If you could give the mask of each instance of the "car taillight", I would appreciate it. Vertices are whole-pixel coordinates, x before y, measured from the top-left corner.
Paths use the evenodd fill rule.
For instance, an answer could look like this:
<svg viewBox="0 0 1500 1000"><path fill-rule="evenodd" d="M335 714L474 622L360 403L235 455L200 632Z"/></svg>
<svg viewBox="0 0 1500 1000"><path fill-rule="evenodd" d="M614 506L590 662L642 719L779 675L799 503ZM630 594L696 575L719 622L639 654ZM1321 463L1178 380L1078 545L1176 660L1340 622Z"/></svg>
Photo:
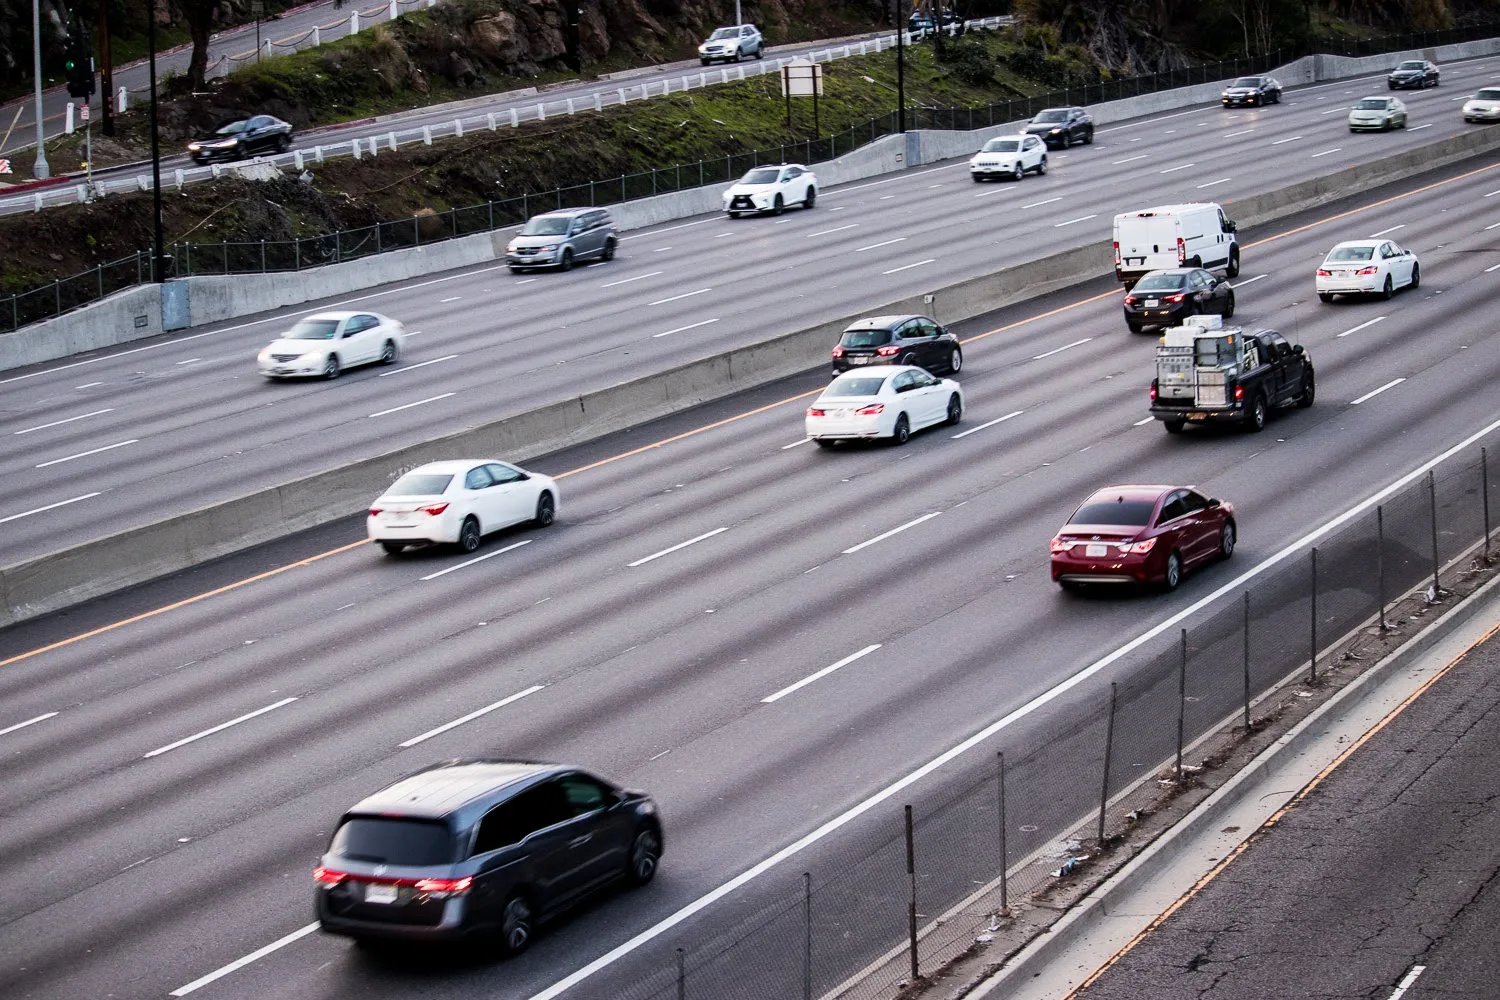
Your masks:
<svg viewBox="0 0 1500 1000"><path fill-rule="evenodd" d="M1185 252L1185 245L1183 237L1178 237L1177 241L1178 259L1180 264L1186 261Z"/></svg>
<svg viewBox="0 0 1500 1000"><path fill-rule="evenodd" d="M1180 293L1175 295L1166 296L1164 301L1176 303L1183 301L1185 297L1185 293Z"/></svg>
<svg viewBox="0 0 1500 1000"><path fill-rule="evenodd" d="M878 415L884 412L884 403L876 403L859 408L855 412L859 415Z"/></svg>
<svg viewBox="0 0 1500 1000"><path fill-rule="evenodd" d="M1113 241L1113 251L1116 265L1118 266L1121 262L1120 247L1118 241Z"/></svg>
<svg viewBox="0 0 1500 1000"><path fill-rule="evenodd" d="M455 879L427 878L416 880L415 889L420 892L432 894L463 894L472 886L473 878L469 876Z"/></svg>
<svg viewBox="0 0 1500 1000"><path fill-rule="evenodd" d="M1156 381L1153 381L1149 390L1149 396L1152 401L1156 400L1158 396L1158 385Z"/></svg>
<svg viewBox="0 0 1500 1000"><path fill-rule="evenodd" d="M1134 554L1147 554L1153 547L1156 541L1155 537L1144 541L1122 546L1122 550L1127 553Z"/></svg>
<svg viewBox="0 0 1500 1000"><path fill-rule="evenodd" d="M1244 390L1243 386L1236 385L1234 393L1234 398L1237 400L1243 400L1244 396Z"/></svg>
<svg viewBox="0 0 1500 1000"><path fill-rule="evenodd" d="M882 357L888 357L897 354L901 349L899 346L891 345L878 348L876 354Z"/></svg>
<svg viewBox="0 0 1500 1000"><path fill-rule="evenodd" d="M1133 305L1137 303L1138 299L1133 295L1127 295L1123 300L1125 305Z"/></svg>
<svg viewBox="0 0 1500 1000"><path fill-rule="evenodd" d="M448 502L433 504L417 508L417 513L424 513L433 516L438 516L444 513L449 507Z"/></svg>
<svg viewBox="0 0 1500 1000"><path fill-rule="evenodd" d="M836 359L841 358L844 354L843 346L835 346L832 350L832 357Z"/></svg>
<svg viewBox="0 0 1500 1000"><path fill-rule="evenodd" d="M1066 542L1059 538L1055 537L1051 540L1050 547L1051 553L1066 552L1070 547L1070 543Z"/></svg>
<svg viewBox="0 0 1500 1000"><path fill-rule="evenodd" d="M313 876L314 880L320 884L331 887L339 884L349 877L346 873L321 866L314 869Z"/></svg>
<svg viewBox="0 0 1500 1000"><path fill-rule="evenodd" d="M1318 277L1328 277L1332 276L1332 271L1325 268L1319 268L1316 273Z"/></svg>
<svg viewBox="0 0 1500 1000"><path fill-rule="evenodd" d="M819 417L826 416L826 410L815 407L809 407L806 412L806 415L810 417Z"/></svg>
<svg viewBox="0 0 1500 1000"><path fill-rule="evenodd" d="M374 517L378 517L384 510L380 508L370 508L368 512L369 516Z"/></svg>
<svg viewBox="0 0 1500 1000"><path fill-rule="evenodd" d="M1372 275L1378 273L1378 267L1372 265L1359 269L1356 273L1360 275Z"/></svg>

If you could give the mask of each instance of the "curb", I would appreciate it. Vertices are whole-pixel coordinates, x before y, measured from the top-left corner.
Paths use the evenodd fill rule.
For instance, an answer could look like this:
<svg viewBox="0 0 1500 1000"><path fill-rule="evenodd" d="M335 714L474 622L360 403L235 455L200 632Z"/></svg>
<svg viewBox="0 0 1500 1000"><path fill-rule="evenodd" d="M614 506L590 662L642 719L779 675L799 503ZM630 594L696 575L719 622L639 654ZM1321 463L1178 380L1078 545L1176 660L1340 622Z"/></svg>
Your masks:
<svg viewBox="0 0 1500 1000"><path fill-rule="evenodd" d="M1275 774L1284 762L1301 755L1322 735L1323 721L1336 712L1355 709L1379 692L1379 687L1448 636L1494 606L1500 596L1500 576L1495 577L1423 629L1408 642L1339 691L1260 754L1186 816L1082 900L996 972L981 979L964 997L971 1000L989 996L1017 981L1033 978L1094 930L1114 900L1126 896L1170 867L1193 838L1213 831L1222 816L1254 791L1253 783L1261 777ZM1264 827L1256 827L1245 839L1254 838Z"/></svg>

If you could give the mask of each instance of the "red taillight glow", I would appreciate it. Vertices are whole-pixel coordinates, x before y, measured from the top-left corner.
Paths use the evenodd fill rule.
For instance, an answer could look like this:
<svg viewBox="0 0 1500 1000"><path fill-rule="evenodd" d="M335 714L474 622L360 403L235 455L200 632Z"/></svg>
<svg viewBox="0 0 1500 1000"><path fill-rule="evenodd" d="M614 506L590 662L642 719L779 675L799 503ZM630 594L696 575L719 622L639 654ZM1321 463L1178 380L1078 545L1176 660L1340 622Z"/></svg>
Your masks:
<svg viewBox="0 0 1500 1000"><path fill-rule="evenodd" d="M316 882L331 887L339 884L349 877L347 873L318 866L313 873L313 877Z"/></svg>
<svg viewBox="0 0 1500 1000"><path fill-rule="evenodd" d="M1179 263L1183 263L1186 259L1185 254L1185 245L1183 237L1179 237L1177 240L1178 255Z"/></svg>
<svg viewBox="0 0 1500 1000"><path fill-rule="evenodd" d="M1318 277L1332 277L1332 271L1325 268L1319 268L1316 273Z"/></svg>
<svg viewBox="0 0 1500 1000"><path fill-rule="evenodd" d="M417 512L427 514L431 516L438 516L444 513L449 507L449 503L445 502L443 503L433 504L417 508Z"/></svg>
<svg viewBox="0 0 1500 1000"><path fill-rule="evenodd" d="M1149 396L1151 400L1156 401L1158 394L1158 387L1154 382L1149 389Z"/></svg>
<svg viewBox="0 0 1500 1000"><path fill-rule="evenodd" d="M1123 551L1132 554L1146 554L1151 550L1155 543L1156 539L1153 538L1143 541L1123 546Z"/></svg>
<svg viewBox="0 0 1500 1000"><path fill-rule="evenodd" d="M844 354L844 350L842 346L835 346L832 350L832 357L836 359L841 358Z"/></svg>
<svg viewBox="0 0 1500 1000"><path fill-rule="evenodd" d="M1070 544L1055 536L1051 541L1049 550L1053 553L1064 552L1068 550Z"/></svg>
<svg viewBox="0 0 1500 1000"><path fill-rule="evenodd" d="M1120 248L1118 241L1113 241L1113 249L1116 266L1118 267L1121 261Z"/></svg>
<svg viewBox="0 0 1500 1000"><path fill-rule="evenodd" d="M458 879L428 878L420 879L415 882L415 889L420 892L429 893L462 894L472 886L473 877L466 876Z"/></svg>
<svg viewBox="0 0 1500 1000"><path fill-rule="evenodd" d="M809 407L806 412L807 417L819 417L826 416L826 410L821 408L813 407Z"/></svg>
<svg viewBox="0 0 1500 1000"><path fill-rule="evenodd" d="M876 352L878 356L887 357L897 354L902 349L898 346L892 345L878 348Z"/></svg>
<svg viewBox="0 0 1500 1000"><path fill-rule="evenodd" d="M1244 396L1244 387L1238 385L1235 387L1234 398L1237 400L1243 400Z"/></svg>
<svg viewBox="0 0 1500 1000"><path fill-rule="evenodd" d="M1183 301L1186 294L1180 293L1175 295L1166 296L1164 301L1175 303Z"/></svg>
<svg viewBox="0 0 1500 1000"><path fill-rule="evenodd" d="M370 517L377 517L384 511L380 508L370 508L368 512Z"/></svg>
<svg viewBox="0 0 1500 1000"><path fill-rule="evenodd" d="M875 403L856 409L855 413L859 415L878 415L884 412L884 403Z"/></svg>
<svg viewBox="0 0 1500 1000"><path fill-rule="evenodd" d="M1373 275L1378 273L1378 267L1372 265L1359 269L1356 273L1359 275Z"/></svg>
<svg viewBox="0 0 1500 1000"><path fill-rule="evenodd" d="M1127 295L1124 299L1124 305L1133 305L1137 303L1138 299L1133 295Z"/></svg>

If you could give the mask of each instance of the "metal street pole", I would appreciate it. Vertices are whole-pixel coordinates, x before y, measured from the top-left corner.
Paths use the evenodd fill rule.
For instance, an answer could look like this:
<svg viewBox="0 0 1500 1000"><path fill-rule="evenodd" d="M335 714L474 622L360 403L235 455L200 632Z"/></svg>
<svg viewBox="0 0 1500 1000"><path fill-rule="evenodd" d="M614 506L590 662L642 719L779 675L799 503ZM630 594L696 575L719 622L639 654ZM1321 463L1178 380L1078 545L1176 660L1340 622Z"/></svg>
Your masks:
<svg viewBox="0 0 1500 1000"><path fill-rule="evenodd" d="M155 52L156 48L156 32L155 3L150 1L147 5L148 15L148 43L150 106L149 122L151 135L153 207L153 236L152 281L164 282L166 278L165 272L158 123L158 102Z"/></svg>
<svg viewBox="0 0 1500 1000"><path fill-rule="evenodd" d="M743 24L741 0L736 0L735 6L736 14L736 26L739 26Z"/></svg>
<svg viewBox="0 0 1500 1000"><path fill-rule="evenodd" d="M902 0L895 0L895 14L897 33L897 82L898 104L898 131L904 134L906 130L904 87L904 44L905 26L902 16Z"/></svg>
<svg viewBox="0 0 1500 1000"><path fill-rule="evenodd" d="M40 18L40 0L32 0L33 12L33 37L35 84L35 109L37 144L33 174L36 179L46 179L50 177L50 169L45 155L44 144L45 139L42 100L42 68Z"/></svg>

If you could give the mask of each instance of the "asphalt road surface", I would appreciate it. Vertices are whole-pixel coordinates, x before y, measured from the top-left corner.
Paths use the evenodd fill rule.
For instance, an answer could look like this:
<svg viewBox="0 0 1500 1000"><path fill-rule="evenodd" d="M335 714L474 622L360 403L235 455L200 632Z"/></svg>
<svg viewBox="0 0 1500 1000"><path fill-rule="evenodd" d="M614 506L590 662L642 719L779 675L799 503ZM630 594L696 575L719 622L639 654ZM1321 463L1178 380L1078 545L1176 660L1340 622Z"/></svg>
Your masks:
<svg viewBox="0 0 1500 1000"><path fill-rule="evenodd" d="M1279 414L1264 434L1166 434L1145 415L1154 339L1126 333L1114 287L1104 280L965 323L967 412L962 426L923 433L904 448L817 449L802 439L802 408L826 378L822 370L533 463L562 480L559 523L491 538L475 560L437 551L390 559L365 542L355 518L0 634L0 977L12 997L394 997L643 998L667 988L679 946L716 1000L798 995L800 937L756 938L755 921L798 900L803 870L817 883L816 984L826 989L901 939L905 917L899 846L900 804L923 817L924 899L967 890L994 860L929 817L991 772L994 752L1042 754L1038 780L1011 795L1018 857L1058 836L1097 793L1097 744L1086 730L1112 680L1130 680L1141 661L1100 659L1495 419L1500 350L1488 320L1500 258L1483 196L1498 185L1487 164L1467 164L1247 233L1237 319L1287 330L1317 364L1318 405ZM556 926L521 960L386 960L310 931L311 869L340 809L401 774L453 755L571 760L658 796L668 829L663 873L649 890L612 895ZM1048 582L1045 541L1085 493L1110 481L1189 482L1236 503L1242 543L1233 560L1189 578L1177 595L1074 600ZM1311 269L1334 240L1393 229L1422 256L1423 286L1388 301L1320 304L1312 294ZM721 227L711 222L634 241L636 268L660 246ZM1236 698L1237 675L1195 677L1192 699ZM526 690L528 695L405 748L414 739ZM808 238L789 225L759 230L768 244ZM239 349L218 360L226 382L246 369ZM311 436L316 429L274 412L268 421ZM989 735L934 768L932 762L982 731Z"/></svg>
<svg viewBox="0 0 1500 1000"><path fill-rule="evenodd" d="M1165 202L1244 197L1464 130L1454 103L1489 74L1490 62L1450 66L1444 87L1409 95L1414 125L1408 132L1352 135L1343 124L1344 109L1379 77L1299 89L1281 106L1241 112L1205 106L1100 129L1095 145L1052 153L1050 174L1016 183L972 184L962 160L826 191L814 210L732 221L715 214L625 235L616 261L560 273L509 274L502 264L436 276L0 376L0 524L0 561L9 563L278 483L810 325L1066 248L1108 239L1113 213ZM398 317L414 335L398 367L355 370L336 381L267 384L255 371L254 354L302 313L356 304ZM1380 224L1321 228L1302 259L1279 278L1310 298L1313 258L1337 240L1384 230L1424 251L1438 244L1424 234L1432 215L1403 216ZM1453 209L1480 212L1500 178L1481 173ZM1258 248L1246 248L1245 274L1269 273Z"/></svg>
<svg viewBox="0 0 1500 1000"><path fill-rule="evenodd" d="M1500 825L1500 771L1492 765L1500 755L1500 641L1493 637L1478 647L1281 817L1211 882L1085 989L1073 994L1080 1000L1235 1000L1289 995L1344 1000L1437 1000L1494 997L1500 989L1500 861L1496 833Z"/></svg>

